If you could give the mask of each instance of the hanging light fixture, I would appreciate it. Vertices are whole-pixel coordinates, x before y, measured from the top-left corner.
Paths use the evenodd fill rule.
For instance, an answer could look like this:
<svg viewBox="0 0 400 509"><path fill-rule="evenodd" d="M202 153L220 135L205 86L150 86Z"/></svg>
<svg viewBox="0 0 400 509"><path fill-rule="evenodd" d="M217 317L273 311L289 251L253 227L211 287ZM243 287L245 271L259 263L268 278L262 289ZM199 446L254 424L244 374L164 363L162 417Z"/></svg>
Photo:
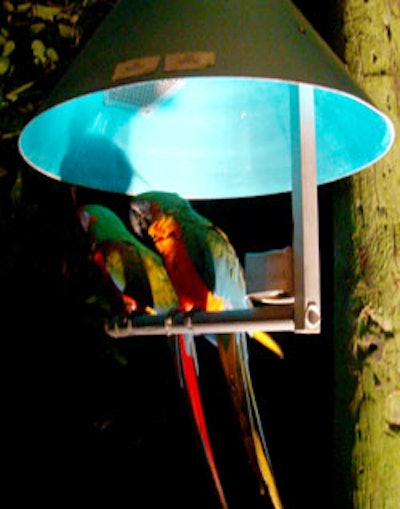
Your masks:
<svg viewBox="0 0 400 509"><path fill-rule="evenodd" d="M39 113L22 131L19 142L20 153L29 164L50 177L81 186L131 195L153 189L176 192L188 199L213 199L247 197L291 192L293 196L294 241L293 246L294 314L285 310L280 327L306 332L319 330L319 290L317 185L330 182L362 170L383 156L393 144L394 129L390 119L377 109L366 94L352 79L339 59L289 0L168 0L120 0L70 67Z"/></svg>

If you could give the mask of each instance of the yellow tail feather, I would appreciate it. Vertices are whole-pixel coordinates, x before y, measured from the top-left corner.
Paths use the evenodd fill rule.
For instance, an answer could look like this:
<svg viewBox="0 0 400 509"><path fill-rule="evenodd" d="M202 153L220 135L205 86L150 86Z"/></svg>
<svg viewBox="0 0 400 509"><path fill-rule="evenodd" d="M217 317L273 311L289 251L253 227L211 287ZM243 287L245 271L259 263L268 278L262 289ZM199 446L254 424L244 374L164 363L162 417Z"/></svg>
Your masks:
<svg viewBox="0 0 400 509"><path fill-rule="evenodd" d="M264 346L270 350L281 358L285 357L281 348L275 340L268 334L264 332L259 331L255 331L252 333L252 337L258 341Z"/></svg>
<svg viewBox="0 0 400 509"><path fill-rule="evenodd" d="M258 462L261 474L268 489L271 500L275 509L284 509L279 495L274 476L272 472L267 459L265 455L259 435L254 429L253 432L253 436L256 452Z"/></svg>

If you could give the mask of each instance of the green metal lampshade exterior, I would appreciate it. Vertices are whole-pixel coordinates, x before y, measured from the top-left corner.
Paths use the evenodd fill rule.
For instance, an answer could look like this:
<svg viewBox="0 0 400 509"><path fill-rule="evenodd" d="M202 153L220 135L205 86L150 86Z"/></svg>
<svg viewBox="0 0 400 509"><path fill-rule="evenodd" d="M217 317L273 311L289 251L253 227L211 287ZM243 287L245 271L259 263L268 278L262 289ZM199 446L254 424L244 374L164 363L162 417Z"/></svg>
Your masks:
<svg viewBox="0 0 400 509"><path fill-rule="evenodd" d="M292 160L290 94L300 84L311 85L314 93L317 180L322 184L353 174L381 158L390 148L394 139L394 129L390 119L377 109L350 76L341 62L292 3L286 0L167 0L122 0L117 4L73 63L37 116L23 129L19 142L20 153L30 165L49 176L69 183L118 193L135 194L152 189L177 192L189 199L212 199L273 194L292 190Z"/></svg>

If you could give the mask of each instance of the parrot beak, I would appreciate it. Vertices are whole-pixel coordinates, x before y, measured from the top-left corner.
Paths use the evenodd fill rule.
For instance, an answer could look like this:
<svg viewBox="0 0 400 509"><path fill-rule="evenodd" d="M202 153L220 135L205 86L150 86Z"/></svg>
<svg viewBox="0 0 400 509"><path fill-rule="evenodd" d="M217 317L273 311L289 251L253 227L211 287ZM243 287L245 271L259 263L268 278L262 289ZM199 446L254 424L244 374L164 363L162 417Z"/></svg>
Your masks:
<svg viewBox="0 0 400 509"><path fill-rule="evenodd" d="M91 222L91 218L89 213L86 211L82 209L81 208L78 212L78 216L83 229L84 229L85 232L88 233Z"/></svg>
<svg viewBox="0 0 400 509"><path fill-rule="evenodd" d="M129 217L132 228L136 235L142 238L146 236L147 232L152 220L152 216L149 203L144 201L137 200L130 203Z"/></svg>

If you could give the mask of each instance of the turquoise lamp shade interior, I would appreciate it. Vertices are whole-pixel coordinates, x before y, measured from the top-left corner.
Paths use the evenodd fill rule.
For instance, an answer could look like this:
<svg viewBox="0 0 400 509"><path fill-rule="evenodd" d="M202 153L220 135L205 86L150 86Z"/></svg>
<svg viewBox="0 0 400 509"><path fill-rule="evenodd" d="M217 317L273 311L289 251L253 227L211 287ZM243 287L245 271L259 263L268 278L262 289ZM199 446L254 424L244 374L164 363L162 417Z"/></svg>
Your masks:
<svg viewBox="0 0 400 509"><path fill-rule="evenodd" d="M393 124L352 80L339 60L290 1L213 1L173 0L169 1L120 1L72 65L40 112L23 129L19 142L20 153L31 166L50 177L72 184L107 191L132 195L153 189L177 192L189 199L235 198L289 192L292 186L292 165L290 93L302 84L313 87L314 101L317 182L323 184L351 175L378 160L388 151L394 140Z"/></svg>

